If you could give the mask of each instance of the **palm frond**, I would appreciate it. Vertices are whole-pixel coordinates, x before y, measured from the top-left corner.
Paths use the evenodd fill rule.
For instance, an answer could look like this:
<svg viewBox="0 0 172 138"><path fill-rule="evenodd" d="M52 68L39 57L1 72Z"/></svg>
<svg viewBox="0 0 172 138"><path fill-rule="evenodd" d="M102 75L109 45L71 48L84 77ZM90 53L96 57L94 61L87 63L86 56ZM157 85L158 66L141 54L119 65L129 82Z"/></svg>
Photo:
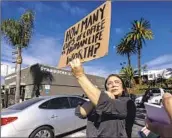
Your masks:
<svg viewBox="0 0 172 138"><path fill-rule="evenodd" d="M21 35L22 41L21 43L22 47L27 47L29 43L33 32L34 24L33 25L34 19L34 13L30 10L27 11L21 16L20 21L19 21L22 27L22 33Z"/></svg>
<svg viewBox="0 0 172 138"><path fill-rule="evenodd" d="M11 19L8 19L4 21L1 23L1 29L2 33L8 41L10 43L14 46L18 45L20 43L21 39L19 36L20 36L21 29L22 29L20 24L16 21Z"/></svg>

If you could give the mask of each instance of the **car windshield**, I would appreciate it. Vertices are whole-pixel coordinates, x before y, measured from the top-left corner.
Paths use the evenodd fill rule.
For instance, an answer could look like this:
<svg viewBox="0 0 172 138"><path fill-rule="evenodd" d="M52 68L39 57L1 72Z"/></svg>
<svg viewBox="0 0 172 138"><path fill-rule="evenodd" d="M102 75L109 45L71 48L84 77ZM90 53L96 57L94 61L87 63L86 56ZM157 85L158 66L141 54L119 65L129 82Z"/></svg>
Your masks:
<svg viewBox="0 0 172 138"><path fill-rule="evenodd" d="M19 103L9 107L8 109L17 110L23 110L28 107L42 100L44 100L44 98L36 98L28 100L27 100L21 103Z"/></svg>
<svg viewBox="0 0 172 138"><path fill-rule="evenodd" d="M155 94L159 94L160 92L160 90L156 89L158 90L152 90L152 93Z"/></svg>

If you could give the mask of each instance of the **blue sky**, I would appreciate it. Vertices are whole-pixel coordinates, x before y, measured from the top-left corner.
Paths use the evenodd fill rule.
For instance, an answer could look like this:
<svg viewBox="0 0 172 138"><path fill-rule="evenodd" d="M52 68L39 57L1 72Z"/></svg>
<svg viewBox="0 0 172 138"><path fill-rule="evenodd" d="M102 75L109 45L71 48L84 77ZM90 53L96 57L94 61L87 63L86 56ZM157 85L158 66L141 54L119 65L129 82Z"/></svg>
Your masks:
<svg viewBox="0 0 172 138"><path fill-rule="evenodd" d="M131 22L134 20L138 20L142 17L150 21L152 30L154 34L154 39L150 41L146 41L146 46L143 46L142 53L141 64L147 64L149 69L159 69L163 68L172 67L172 2L143 2L129 1L131 2L123 1L113 1L112 4L111 27L111 31L109 47L109 51L108 55L102 58L94 60L84 64L87 73L105 76L110 73L116 73L121 69L120 62L127 62L127 58L116 54L115 47L120 41L120 40L129 30L131 26ZM75 1L76 2L69 1L65 1L61 2L59 1L47 2L49 1L39 2L34 1L26 2L7 2L3 1L1 6L2 12L1 16L2 20L10 18L18 19L24 11L28 9L32 9L36 13L35 18L35 24L34 33L30 44L28 48L23 51L23 67L37 63L41 63L53 66L57 66L59 59L63 43L63 39L65 30L80 20L104 2L92 1L85 2ZM1 44L1 57L2 63L13 67L15 66L11 63L12 57L11 53L12 49L6 41L2 37ZM131 59L132 59L132 64L135 69L137 66L137 55L133 55Z"/></svg>

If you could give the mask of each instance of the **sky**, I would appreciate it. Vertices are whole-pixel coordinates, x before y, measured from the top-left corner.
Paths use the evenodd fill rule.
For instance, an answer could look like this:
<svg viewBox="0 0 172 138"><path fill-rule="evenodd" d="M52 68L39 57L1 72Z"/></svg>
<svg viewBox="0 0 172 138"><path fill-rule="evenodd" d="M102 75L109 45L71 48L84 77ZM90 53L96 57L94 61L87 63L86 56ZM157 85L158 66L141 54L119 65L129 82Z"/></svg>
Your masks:
<svg viewBox="0 0 172 138"><path fill-rule="evenodd" d="M172 67L172 2L152 2L144 1L146 2L132 1L113 1L112 3L111 24L108 55L101 58L84 63L85 72L89 74L97 75L105 77L111 73L118 73L121 68L120 62L127 62L127 57L123 56L117 54L115 48L119 43L121 38L123 38L126 33L130 31L131 25L132 20L138 20L142 17L149 21L150 21L152 30L154 34L154 39L146 41L146 45L143 46L141 58L141 65L147 65L149 69L160 69ZM103 3L103 1L51 1L53 2L45 1L40 2L36 1L32 1L24 2L25 1L11 2L3 1L1 4L1 11L2 9L1 17L2 21L11 18L18 20L23 13L28 9L32 9L35 13L34 32L30 43L28 48L22 50L23 60L22 67L26 67L33 64L38 63L44 64L56 67L58 64L63 44L64 33L69 27L73 25L79 21ZM14 51L10 45L2 36L1 39L1 65L1 76L5 76L8 66L8 72L12 72L14 70L15 64L11 62L13 61L12 51ZM131 58L132 66L137 69L137 55L133 55Z"/></svg>

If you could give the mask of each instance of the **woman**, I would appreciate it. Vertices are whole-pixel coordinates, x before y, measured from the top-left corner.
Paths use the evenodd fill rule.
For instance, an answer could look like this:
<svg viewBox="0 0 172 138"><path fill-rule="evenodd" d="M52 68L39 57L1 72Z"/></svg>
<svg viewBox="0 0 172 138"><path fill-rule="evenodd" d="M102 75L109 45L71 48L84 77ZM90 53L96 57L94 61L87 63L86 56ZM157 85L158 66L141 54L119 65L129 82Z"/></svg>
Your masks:
<svg viewBox="0 0 172 138"><path fill-rule="evenodd" d="M124 137L131 137L132 126L133 126L135 115L136 110L134 102L130 99L126 91L126 89L124 83L120 77L114 74L110 75L106 80L105 83L105 87L106 91L102 92L90 82L86 76L82 67L79 59L74 59L70 64L73 74L76 78L78 82L81 86L87 96L90 100L90 102L87 102L82 105L77 107L76 110L76 115L80 117L81 118L86 118L88 119L87 124L87 137L119 137L117 138Z"/></svg>

